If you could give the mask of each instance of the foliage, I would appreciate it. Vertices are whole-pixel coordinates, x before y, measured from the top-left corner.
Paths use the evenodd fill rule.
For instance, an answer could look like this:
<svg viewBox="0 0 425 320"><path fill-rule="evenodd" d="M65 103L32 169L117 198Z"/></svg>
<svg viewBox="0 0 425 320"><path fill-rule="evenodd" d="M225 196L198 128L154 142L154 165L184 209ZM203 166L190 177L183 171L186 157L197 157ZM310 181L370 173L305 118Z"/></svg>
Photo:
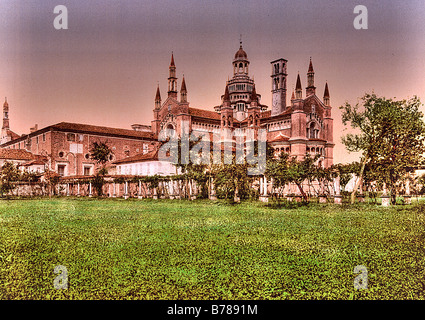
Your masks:
<svg viewBox="0 0 425 320"><path fill-rule="evenodd" d="M104 177L107 173L106 164L109 160L112 151L106 142L100 142L94 141L90 149L90 155L91 159L95 160L101 166L96 174L92 180L92 183L96 191L98 196L102 196L103 193Z"/></svg>
<svg viewBox="0 0 425 320"><path fill-rule="evenodd" d="M92 185L94 189L95 189L98 196L102 196L103 194L103 187L105 183L104 176L100 173L98 171L98 173L94 175L94 176L91 180Z"/></svg>
<svg viewBox="0 0 425 320"><path fill-rule="evenodd" d="M302 196L304 202L308 202L308 197L303 188L303 182L307 180L310 181L318 177L318 170L315 163L320 156L319 154L312 158L308 153L300 162L296 157L292 157L285 153L282 153L278 158L268 158L267 165L266 176L274 179L274 185L277 187L281 187L288 183L295 183L297 186Z"/></svg>
<svg viewBox="0 0 425 320"><path fill-rule="evenodd" d="M29 172L25 171L21 173L20 176L19 180L21 181L30 182L35 182L39 181L39 180L42 175L42 174L34 172Z"/></svg>
<svg viewBox="0 0 425 320"><path fill-rule="evenodd" d="M104 168L104 167L109 160L109 158L112 153L112 151L106 142L100 142L94 141L96 142L93 142L89 151L90 153L90 158L94 160Z"/></svg>
<svg viewBox="0 0 425 320"><path fill-rule="evenodd" d="M0 192L1 196L8 193L15 188L13 182L19 181L20 175L19 171L15 165L11 162L6 161L1 168L0 185Z"/></svg>
<svg viewBox="0 0 425 320"><path fill-rule="evenodd" d="M342 137L342 142L346 147L348 151L362 151L362 164L359 176L363 180L363 173L367 163L370 170L378 174L374 176L379 182L387 184L394 204L396 195L396 185L398 181L405 178L406 174L423 162L422 155L425 151L425 125L422 119L423 115L419 110L421 103L417 97L407 100L396 101L389 99L378 97L374 94L365 94L362 98L362 105L351 106L348 102L342 107L342 120L344 125L349 124L360 133L350 133ZM352 201L357 188L358 184L352 194Z"/></svg>
<svg viewBox="0 0 425 320"><path fill-rule="evenodd" d="M55 193L55 187L58 183L60 179L60 175L57 173L47 168L45 168L45 170L43 174L44 181L45 181L49 189L49 196L50 196Z"/></svg>

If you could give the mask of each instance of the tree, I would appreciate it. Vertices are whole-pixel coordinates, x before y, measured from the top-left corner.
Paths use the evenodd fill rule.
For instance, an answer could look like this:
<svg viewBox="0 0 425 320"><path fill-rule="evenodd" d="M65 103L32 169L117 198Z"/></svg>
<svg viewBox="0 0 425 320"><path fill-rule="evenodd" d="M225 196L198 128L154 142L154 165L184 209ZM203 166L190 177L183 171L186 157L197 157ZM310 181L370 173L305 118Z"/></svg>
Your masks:
<svg viewBox="0 0 425 320"><path fill-rule="evenodd" d="M319 154L312 158L308 153L303 160L299 161L296 157L292 157L287 154L283 153L278 157L268 159L267 166L266 175L274 179L274 185L277 187L281 187L288 183L294 183L298 187L304 202L308 202L308 197L303 188L303 183L307 180L312 181L317 175L317 168L315 163L320 156Z"/></svg>
<svg viewBox="0 0 425 320"><path fill-rule="evenodd" d="M416 97L406 100L396 101L382 97L377 97L374 93L365 95L361 98L362 105L351 106L348 102L340 108L342 112L342 120L344 125L349 124L360 133L350 133L342 137L342 142L350 152L362 152L360 172L356 185L351 195L351 203L354 203L357 190L364 176L365 167L368 163L371 170L378 172L377 178L381 183L385 182L389 188L393 204L395 204L396 195L395 191L396 183L412 168L423 162L422 155L425 151L425 126L422 119L423 115L418 109L421 105L420 100Z"/></svg>
<svg viewBox="0 0 425 320"><path fill-rule="evenodd" d="M92 181L93 185L97 192L98 196L102 196L103 190L104 181L104 177L107 173L106 164L110 159L110 155L112 154L112 151L106 142L93 142L90 150L90 155L91 159L95 160L100 167Z"/></svg>
<svg viewBox="0 0 425 320"><path fill-rule="evenodd" d="M60 175L57 173L51 170L49 170L46 166L44 173L43 172L43 177L49 189L49 198L50 198L52 194L52 190L54 194L55 187L59 181L60 179Z"/></svg>
<svg viewBox="0 0 425 320"><path fill-rule="evenodd" d="M13 163L6 161L1 168L0 185L0 192L1 196L8 193L15 188L13 182L15 182L19 180L20 175L19 171L15 165Z"/></svg>

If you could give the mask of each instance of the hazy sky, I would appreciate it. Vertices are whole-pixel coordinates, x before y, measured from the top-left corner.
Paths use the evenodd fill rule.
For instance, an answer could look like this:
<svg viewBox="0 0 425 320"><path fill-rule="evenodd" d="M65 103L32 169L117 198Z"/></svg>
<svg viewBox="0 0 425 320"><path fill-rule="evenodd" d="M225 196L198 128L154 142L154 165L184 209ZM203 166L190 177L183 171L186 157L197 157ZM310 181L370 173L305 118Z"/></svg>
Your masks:
<svg viewBox="0 0 425 320"><path fill-rule="evenodd" d="M418 95L425 103L425 6L423 0L386 1L366 0L263 0L259 1L239 0L171 0L167 1L57 0L0 0L0 96L7 96L10 107L11 129L19 134L28 133L30 127L37 123L39 128L63 121L127 128L136 123L151 124L156 87L159 82L162 98L166 97L168 70L172 50L175 58L179 89L184 72L190 106L211 110L220 103L226 80L232 76L232 60L239 46L240 33L250 62L250 75L255 77L257 92L262 95L262 103L271 105L271 61L282 57L288 60L288 103L298 70L301 76L302 86L306 87L306 76L310 55L313 60L318 97L322 97L326 79L329 85L335 128L335 140L334 163L356 160L356 155L348 154L340 142L340 136L344 134L338 107L346 101L355 104L360 96L373 90L380 96L402 99ZM353 27L354 7L360 4L368 8L368 30L357 30ZM52 12L56 5L65 5L68 10L68 30L56 30L52 24L56 15Z"/></svg>

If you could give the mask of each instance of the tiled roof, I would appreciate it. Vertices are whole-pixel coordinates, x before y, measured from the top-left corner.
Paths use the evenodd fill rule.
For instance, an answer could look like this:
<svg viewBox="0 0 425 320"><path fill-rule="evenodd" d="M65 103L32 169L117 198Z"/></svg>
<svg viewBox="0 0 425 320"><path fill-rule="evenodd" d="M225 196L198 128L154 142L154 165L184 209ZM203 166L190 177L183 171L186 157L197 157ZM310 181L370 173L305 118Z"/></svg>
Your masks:
<svg viewBox="0 0 425 320"><path fill-rule="evenodd" d="M20 165L22 166L29 167L27 166L36 165L43 165L46 163L44 162L40 159L33 159L35 160L31 160L26 162Z"/></svg>
<svg viewBox="0 0 425 320"><path fill-rule="evenodd" d="M192 116L198 117L211 119L220 120L220 116L217 112L213 111L205 110L189 107L189 114Z"/></svg>
<svg viewBox="0 0 425 320"><path fill-rule="evenodd" d="M261 113L260 114L261 118L267 118L271 116L271 110L267 110L269 111L265 111Z"/></svg>
<svg viewBox="0 0 425 320"><path fill-rule="evenodd" d="M277 142L288 141L289 139L290 138L286 136L280 133L280 134L273 138L274 139L269 140L269 142Z"/></svg>
<svg viewBox="0 0 425 320"><path fill-rule="evenodd" d="M114 161L113 164L117 164L130 163L148 161L157 161L158 159L158 149L153 150L145 154L142 153L137 155L118 160Z"/></svg>
<svg viewBox="0 0 425 320"><path fill-rule="evenodd" d="M0 159L11 160L33 160L35 156L31 153L25 150L21 149L8 149L0 148Z"/></svg>
<svg viewBox="0 0 425 320"><path fill-rule="evenodd" d="M63 131L79 132L90 133L94 133L111 136L121 136L139 138L143 138L154 139L155 137L154 133L152 132L139 131L128 129L113 128L100 126L91 125L75 123L62 122L57 124L50 126L51 128Z"/></svg>
<svg viewBox="0 0 425 320"><path fill-rule="evenodd" d="M20 135L16 134L16 133L8 129L7 130L7 135L11 137L12 141L13 140L20 138Z"/></svg>
<svg viewBox="0 0 425 320"><path fill-rule="evenodd" d="M271 110L270 110L260 113L261 117L261 118L266 119L268 118L274 120L274 119L278 119L280 117L284 117L291 113L292 111L292 107L288 107L285 111L277 115L271 116Z"/></svg>

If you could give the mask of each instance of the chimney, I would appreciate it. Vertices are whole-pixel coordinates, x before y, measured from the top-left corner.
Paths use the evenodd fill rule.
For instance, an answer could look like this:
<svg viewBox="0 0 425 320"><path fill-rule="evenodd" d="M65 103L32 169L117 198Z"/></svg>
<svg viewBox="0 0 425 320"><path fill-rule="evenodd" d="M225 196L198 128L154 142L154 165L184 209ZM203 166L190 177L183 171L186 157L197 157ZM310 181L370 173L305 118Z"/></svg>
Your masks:
<svg viewBox="0 0 425 320"><path fill-rule="evenodd" d="M32 133L38 130L38 124L35 124L33 128L32 126L30 129L30 133Z"/></svg>

